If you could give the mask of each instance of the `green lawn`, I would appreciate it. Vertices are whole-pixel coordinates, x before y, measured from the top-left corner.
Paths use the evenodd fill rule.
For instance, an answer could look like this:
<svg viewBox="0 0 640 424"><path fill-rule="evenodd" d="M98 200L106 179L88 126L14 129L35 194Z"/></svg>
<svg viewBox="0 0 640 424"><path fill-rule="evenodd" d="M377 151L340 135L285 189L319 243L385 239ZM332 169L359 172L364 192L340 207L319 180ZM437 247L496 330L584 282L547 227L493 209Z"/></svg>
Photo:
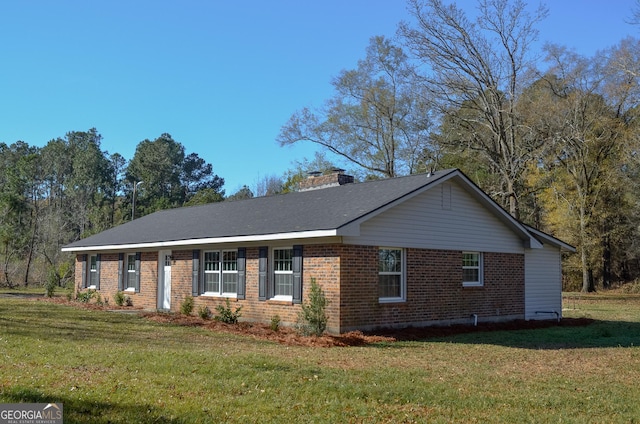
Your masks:
<svg viewBox="0 0 640 424"><path fill-rule="evenodd" d="M360 347L336 348L291 347L243 336L212 332L206 329L159 324L134 315L111 312L93 311L13 296L0 298L0 403L37 402L63 402L66 423L176 423L351 422L356 423L403 422L543 422L639 422L640 413L640 296L575 296L565 301L565 316L594 318L596 323L583 327L554 327L536 330L471 333L417 342L389 342Z"/></svg>

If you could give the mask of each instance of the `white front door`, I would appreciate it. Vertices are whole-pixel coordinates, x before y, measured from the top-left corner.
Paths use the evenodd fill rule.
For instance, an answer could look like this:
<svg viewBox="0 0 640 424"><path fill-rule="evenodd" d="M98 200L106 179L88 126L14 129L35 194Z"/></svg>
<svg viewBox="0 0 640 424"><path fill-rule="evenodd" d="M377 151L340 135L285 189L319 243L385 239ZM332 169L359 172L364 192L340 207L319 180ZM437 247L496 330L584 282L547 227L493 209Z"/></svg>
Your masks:
<svg viewBox="0 0 640 424"><path fill-rule="evenodd" d="M171 251L167 250L159 251L158 263L159 267L158 274L158 309L170 310L171 306Z"/></svg>

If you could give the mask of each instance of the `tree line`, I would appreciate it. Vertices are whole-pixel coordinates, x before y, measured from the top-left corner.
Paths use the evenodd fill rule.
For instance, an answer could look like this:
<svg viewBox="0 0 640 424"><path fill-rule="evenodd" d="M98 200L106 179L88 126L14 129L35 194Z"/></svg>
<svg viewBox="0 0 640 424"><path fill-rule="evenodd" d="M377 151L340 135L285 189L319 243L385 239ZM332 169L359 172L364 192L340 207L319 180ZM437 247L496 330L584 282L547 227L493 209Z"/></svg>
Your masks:
<svg viewBox="0 0 640 424"><path fill-rule="evenodd" d="M138 144L133 158L129 162L119 153L110 154L101 147L102 136L93 128L86 131L71 131L61 138L52 139L43 147L30 146L22 140L11 144L0 143L0 250L1 268L0 283L10 287L54 278L61 282L73 273L73 259L59 251L63 245L133 219L133 191L136 187L135 216L141 216L163 209L224 200L223 179L213 173L212 165L203 160L197 153L186 154L184 146L166 133L154 140L144 140Z"/></svg>
<svg viewBox="0 0 640 424"><path fill-rule="evenodd" d="M395 39L375 35L355 68L341 71L332 81L334 93L320 108L300 108L282 127L276 141L282 145L304 142L315 143L321 150L313 160L304 159L281 176L265 176L252 191L248 186L225 198L223 181L197 153L189 153L168 134L140 142L131 161L102 150L98 131L71 132L39 149L22 142L0 146L0 283L9 284L44 280L48 274L60 279L71 272L72 259L60 253L60 246L131 219L133 192L137 187L135 211L137 217L161 209L294 191L305 170L328 170L337 165L347 168L359 179L387 178L445 168L458 167L518 220L554 235L577 247L577 253L564 257L564 289L589 291L640 278L640 175L638 107L640 92L640 42L632 36L588 58L566 47L549 44L537 49L538 25L549 13L544 5L531 9L523 0L479 0L473 17L455 3L438 0L407 0L412 22L400 22Z"/></svg>

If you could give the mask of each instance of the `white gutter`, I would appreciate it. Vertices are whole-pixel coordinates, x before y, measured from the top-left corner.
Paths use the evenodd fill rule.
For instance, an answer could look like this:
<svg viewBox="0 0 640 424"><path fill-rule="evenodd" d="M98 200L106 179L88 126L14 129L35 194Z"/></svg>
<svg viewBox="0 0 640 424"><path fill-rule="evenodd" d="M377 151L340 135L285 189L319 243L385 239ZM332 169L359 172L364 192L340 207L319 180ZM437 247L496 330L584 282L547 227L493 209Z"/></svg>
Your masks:
<svg viewBox="0 0 640 424"><path fill-rule="evenodd" d="M273 234L240 236L193 239L170 241L125 244L72 247L65 247L60 250L63 252L105 251L119 250L142 249L205 245L213 244L232 243L297 239L306 238L316 238L338 236L338 229L322 230Z"/></svg>

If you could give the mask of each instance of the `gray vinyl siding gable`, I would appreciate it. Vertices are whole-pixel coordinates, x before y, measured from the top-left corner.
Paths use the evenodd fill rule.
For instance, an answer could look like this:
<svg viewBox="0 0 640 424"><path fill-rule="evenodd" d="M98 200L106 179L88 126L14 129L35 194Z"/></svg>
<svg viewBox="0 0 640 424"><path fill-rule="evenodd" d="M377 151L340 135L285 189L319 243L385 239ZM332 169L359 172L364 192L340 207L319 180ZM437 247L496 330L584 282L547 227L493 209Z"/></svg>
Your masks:
<svg viewBox="0 0 640 424"><path fill-rule="evenodd" d="M523 241L507 226L456 182L447 181L395 206L360 225L360 237L344 237L344 243L351 244L453 250L465 250L507 253L524 253Z"/></svg>
<svg viewBox="0 0 640 424"><path fill-rule="evenodd" d="M554 314L548 312L557 311L561 317L562 306L562 299L561 292L562 288L561 275L561 256L559 248L545 244L543 249L526 249L525 258L525 319L544 319L555 318Z"/></svg>

